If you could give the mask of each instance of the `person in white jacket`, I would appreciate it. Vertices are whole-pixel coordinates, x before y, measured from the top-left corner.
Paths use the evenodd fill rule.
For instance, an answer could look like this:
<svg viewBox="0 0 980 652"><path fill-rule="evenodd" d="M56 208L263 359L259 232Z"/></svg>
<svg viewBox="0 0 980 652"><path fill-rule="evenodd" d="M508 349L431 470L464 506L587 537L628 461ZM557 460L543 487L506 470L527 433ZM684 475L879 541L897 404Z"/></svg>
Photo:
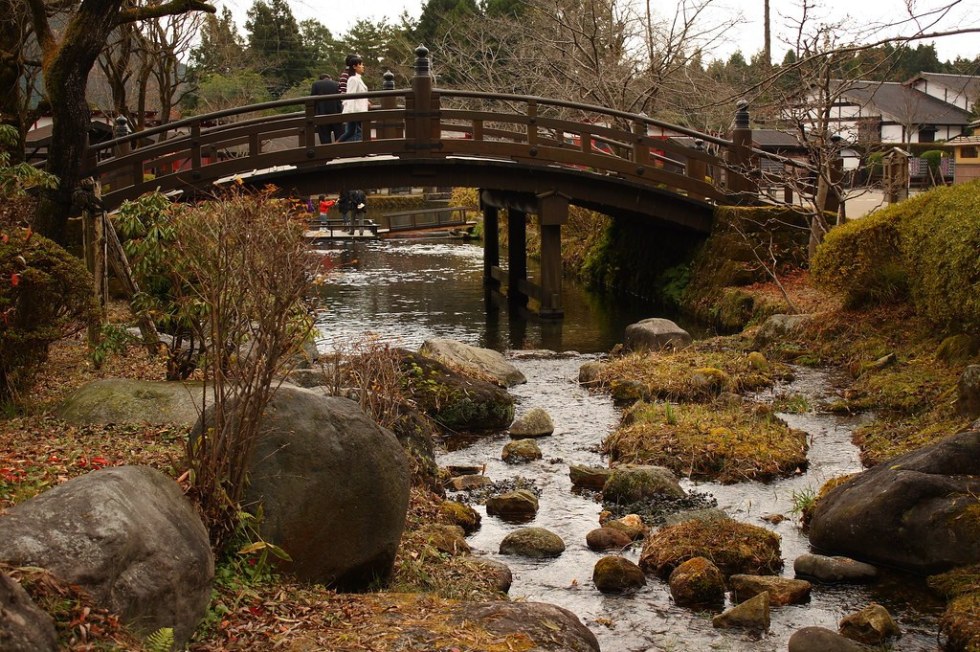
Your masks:
<svg viewBox="0 0 980 652"><path fill-rule="evenodd" d="M361 57L352 57L348 72L346 94L366 93L368 89L362 78L365 66ZM337 142L354 141L362 141L362 123L358 121L348 121L344 132ZM367 98L343 99L343 114L365 112L369 110L369 102Z"/></svg>

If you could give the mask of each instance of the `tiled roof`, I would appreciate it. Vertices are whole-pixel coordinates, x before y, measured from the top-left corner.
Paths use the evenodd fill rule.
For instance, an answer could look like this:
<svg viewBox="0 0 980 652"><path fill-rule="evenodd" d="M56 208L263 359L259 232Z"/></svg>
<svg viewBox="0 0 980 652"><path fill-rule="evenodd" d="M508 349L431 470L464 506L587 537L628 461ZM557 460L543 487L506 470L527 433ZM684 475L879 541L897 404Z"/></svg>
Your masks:
<svg viewBox="0 0 980 652"><path fill-rule="evenodd" d="M980 97L980 76L974 75L963 75L953 74L924 72L919 74L909 82L912 83L919 79L923 79L930 83L935 83L943 86L974 100Z"/></svg>
<svg viewBox="0 0 980 652"><path fill-rule="evenodd" d="M893 82L855 81L846 83L841 94L846 100L880 112L883 118L899 124L933 125L956 125L967 126L973 117L966 111L900 83Z"/></svg>
<svg viewBox="0 0 980 652"><path fill-rule="evenodd" d="M946 141L946 144L951 146L960 145L980 144L980 134L967 136L968 135L963 135L957 136Z"/></svg>

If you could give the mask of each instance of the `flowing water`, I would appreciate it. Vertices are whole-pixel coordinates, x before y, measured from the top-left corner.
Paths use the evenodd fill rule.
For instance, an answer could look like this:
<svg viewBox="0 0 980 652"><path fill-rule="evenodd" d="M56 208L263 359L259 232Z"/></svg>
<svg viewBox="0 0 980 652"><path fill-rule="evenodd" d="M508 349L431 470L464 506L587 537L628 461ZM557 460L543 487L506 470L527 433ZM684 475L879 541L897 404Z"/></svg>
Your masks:
<svg viewBox="0 0 980 652"><path fill-rule="evenodd" d="M500 461L500 452L509 439L506 434L484 437L467 446L441 452L439 464L486 464L486 474L496 481L520 478L531 480L541 492L539 513L530 524L514 525L486 515L481 505L482 527L468 539L475 552L508 563L514 575L511 598L554 603L572 611L595 632L605 652L691 650L784 651L790 634L812 624L835 630L841 618L874 602L882 603L897 620L904 634L890 649L906 651L937 651L937 619L942 607L915 578L890 575L870 586L815 586L809 604L773 608L771 630L762 637L712 628L710 615L674 606L666 583L649 575L646 587L630 596L603 595L592 586L592 568L601 556L585 546L586 533L597 526L601 506L591 498L571 492L568 464L606 465L597 445L618 424L619 410L606 395L588 392L576 383L579 366L597 358L622 339L625 325L656 314L649 307L613 305L567 285L563 297L565 319L558 321L539 320L484 292L482 285L482 249L477 245L456 242L416 240L345 244L322 250L331 272L323 291L324 310L319 319L323 350L372 334L382 341L415 349L427 338L444 337L503 351L528 378L528 383L511 388L518 414L537 406L546 410L555 422L555 434L539 440L543 460L513 467ZM810 434L809 467L795 476L768 484L748 483L729 485L684 482L686 488L714 496L720 509L739 520L772 529L781 536L785 576L792 577L793 560L810 548L792 513L794 494L818 489L828 479L862 469L850 437L858 419L811 410L804 414L780 414L789 424ZM528 525L544 527L562 536L567 548L559 559L539 561L498 555L499 543L511 530ZM825 372L800 368L793 383L759 395L757 400L769 400L778 393L804 395L811 406L818 406L833 386ZM562 355L542 357L521 352L546 348ZM775 525L762 518L776 513L788 517ZM636 562L639 548L624 553Z"/></svg>

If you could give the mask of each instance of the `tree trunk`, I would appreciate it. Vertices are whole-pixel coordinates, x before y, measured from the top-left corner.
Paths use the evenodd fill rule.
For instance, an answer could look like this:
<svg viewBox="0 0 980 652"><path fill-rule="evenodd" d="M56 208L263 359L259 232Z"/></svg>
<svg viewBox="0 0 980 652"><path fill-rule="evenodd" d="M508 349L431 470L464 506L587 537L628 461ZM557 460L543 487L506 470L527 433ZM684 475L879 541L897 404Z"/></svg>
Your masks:
<svg viewBox="0 0 980 652"><path fill-rule="evenodd" d="M85 0L64 31L61 45L52 52L46 52L44 70L45 89L52 108L52 133L47 166L48 171L58 177L59 183L56 188L42 193L35 217L34 229L62 245L66 243L66 227L71 211L72 195L80 179L87 175L86 162L90 116L86 93L88 75L112 30L122 0Z"/></svg>

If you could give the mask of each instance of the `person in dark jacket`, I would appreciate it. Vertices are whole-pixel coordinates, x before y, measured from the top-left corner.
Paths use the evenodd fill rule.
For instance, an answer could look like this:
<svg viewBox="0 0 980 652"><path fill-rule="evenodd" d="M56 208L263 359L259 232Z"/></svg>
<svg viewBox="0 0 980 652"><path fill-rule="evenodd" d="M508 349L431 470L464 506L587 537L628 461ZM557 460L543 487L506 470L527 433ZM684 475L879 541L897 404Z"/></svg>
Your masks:
<svg viewBox="0 0 980 652"><path fill-rule="evenodd" d="M333 95L341 92L338 82L334 81L326 74L321 74L319 79L312 84L310 95ZM329 125L317 125L317 131L320 144L327 144L331 142L337 142L344 130L342 122ZM330 99L328 100L316 100L314 108L315 115L322 115L337 114L342 112L342 102L338 99Z"/></svg>

